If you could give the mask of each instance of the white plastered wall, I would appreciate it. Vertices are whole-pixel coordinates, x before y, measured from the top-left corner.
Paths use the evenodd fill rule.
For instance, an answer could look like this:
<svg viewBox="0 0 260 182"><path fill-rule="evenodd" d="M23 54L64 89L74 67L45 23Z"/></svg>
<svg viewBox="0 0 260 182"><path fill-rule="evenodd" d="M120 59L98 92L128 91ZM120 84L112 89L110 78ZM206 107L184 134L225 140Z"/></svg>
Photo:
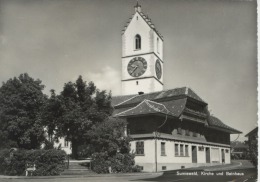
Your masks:
<svg viewBox="0 0 260 182"><path fill-rule="evenodd" d="M138 13L137 14L136 12L127 28L122 37L122 57L134 55L138 54L142 54L147 53L152 51L152 44L150 44L150 40L152 39L153 34L150 33L151 28L149 26ZM141 37L141 49L139 50L135 50L135 37L138 33ZM138 16L138 21L137 19Z"/></svg>
<svg viewBox="0 0 260 182"><path fill-rule="evenodd" d="M183 166L188 167L193 167L207 165L217 165L221 164L221 149L228 150L227 154L225 150L225 163L228 164L230 163L230 149L225 147L219 147L207 145L176 141L157 139L157 165L158 171L162 171L162 166L166 166L168 170L179 169ZM144 169L144 171L155 171L155 139L151 139L149 140L137 140L140 141L144 141L144 156L135 156L135 161L137 165L144 166L149 163L149 164L154 163L153 168ZM182 144L183 146L188 145L188 156L184 155L185 156L175 156L175 144ZM192 163L192 155L191 146L196 146L197 152L197 163ZM210 147L210 159L211 163L206 163L206 147ZM165 143L165 155L161 156L161 142ZM136 141L131 141L131 148L132 152L135 152ZM203 145L203 150L201 151L198 150L198 147L202 147ZM215 150L215 155L211 152ZM178 152L180 153L180 146ZM185 152L185 146L184 149L184 154Z"/></svg>
<svg viewBox="0 0 260 182"><path fill-rule="evenodd" d="M161 91L163 88L162 84L161 84L153 78L148 78L144 79L134 80L122 81L122 95L137 94L139 93L137 92L151 93L149 92ZM138 86L136 82L136 81L138 81Z"/></svg>

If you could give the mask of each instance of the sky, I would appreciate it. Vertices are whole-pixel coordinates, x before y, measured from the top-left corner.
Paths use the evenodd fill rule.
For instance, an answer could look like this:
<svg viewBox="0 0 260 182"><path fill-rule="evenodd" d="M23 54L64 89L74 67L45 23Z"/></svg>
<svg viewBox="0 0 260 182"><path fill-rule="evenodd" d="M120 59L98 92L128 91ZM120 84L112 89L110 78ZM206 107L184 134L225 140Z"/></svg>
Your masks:
<svg viewBox="0 0 260 182"><path fill-rule="evenodd" d="M240 136L232 135L231 140L237 139L242 141L247 138L243 137L257 125L257 24L256 1L243 1L177 0L138 0L142 7L142 12L149 16L157 29L164 37L164 90L186 86L192 88L201 98L207 102L210 112L226 124L243 132ZM113 95L121 95L121 32L134 11L135 0L9 0L0 0L0 83L26 72L33 78L40 79L45 86L44 94L49 94L50 89L55 89L58 94L66 82L75 81L81 74L86 82L93 81L99 89L111 90Z"/></svg>

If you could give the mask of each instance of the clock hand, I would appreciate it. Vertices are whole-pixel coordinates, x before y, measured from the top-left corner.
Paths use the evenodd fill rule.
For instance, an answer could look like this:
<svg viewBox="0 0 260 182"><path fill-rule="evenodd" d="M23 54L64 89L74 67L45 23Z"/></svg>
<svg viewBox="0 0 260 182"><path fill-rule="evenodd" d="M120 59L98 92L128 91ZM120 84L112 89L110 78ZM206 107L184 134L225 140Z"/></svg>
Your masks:
<svg viewBox="0 0 260 182"><path fill-rule="evenodd" d="M132 70L131 75L138 67L139 66L134 66L136 67Z"/></svg>

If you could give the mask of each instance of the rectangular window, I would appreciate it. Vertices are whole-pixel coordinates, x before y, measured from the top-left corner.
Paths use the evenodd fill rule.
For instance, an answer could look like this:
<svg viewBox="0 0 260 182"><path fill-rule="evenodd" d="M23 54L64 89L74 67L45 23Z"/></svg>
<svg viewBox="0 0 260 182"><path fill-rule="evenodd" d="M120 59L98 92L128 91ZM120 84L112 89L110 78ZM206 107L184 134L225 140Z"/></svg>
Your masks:
<svg viewBox="0 0 260 182"><path fill-rule="evenodd" d="M166 170L167 169L166 166L162 166L162 170Z"/></svg>
<svg viewBox="0 0 260 182"><path fill-rule="evenodd" d="M165 142L161 142L161 155L164 156L166 155L165 150Z"/></svg>
<svg viewBox="0 0 260 182"><path fill-rule="evenodd" d="M179 144L175 144L175 156L178 156L179 154Z"/></svg>
<svg viewBox="0 0 260 182"><path fill-rule="evenodd" d="M229 150L227 149L224 151L227 153L229 153Z"/></svg>
<svg viewBox="0 0 260 182"><path fill-rule="evenodd" d="M67 140L65 138L64 141L64 147L68 147L68 145L69 145Z"/></svg>
<svg viewBox="0 0 260 182"><path fill-rule="evenodd" d="M136 142L136 154L139 155L144 155L144 142L142 141L138 142Z"/></svg>
<svg viewBox="0 0 260 182"><path fill-rule="evenodd" d="M180 156L184 156L183 144L180 144Z"/></svg>
<svg viewBox="0 0 260 182"><path fill-rule="evenodd" d="M189 156L189 154L188 145L185 145L185 156Z"/></svg>

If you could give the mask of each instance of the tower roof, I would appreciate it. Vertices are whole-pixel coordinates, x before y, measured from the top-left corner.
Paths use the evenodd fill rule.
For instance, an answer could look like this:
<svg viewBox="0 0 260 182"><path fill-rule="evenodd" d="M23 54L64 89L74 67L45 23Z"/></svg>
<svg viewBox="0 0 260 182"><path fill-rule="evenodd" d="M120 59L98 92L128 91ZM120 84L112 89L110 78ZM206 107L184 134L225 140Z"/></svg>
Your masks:
<svg viewBox="0 0 260 182"><path fill-rule="evenodd" d="M138 2L138 0L137 1L137 3L134 7L136 12L137 11L141 11L141 6Z"/></svg>
<svg viewBox="0 0 260 182"><path fill-rule="evenodd" d="M137 4L133 7L135 8L135 12L129 20L124 27L123 31L122 29L122 33L123 35L126 30L132 19L136 13L138 13L148 25L151 29L153 29L162 40L164 40L163 37L158 31L155 27L155 26L152 22L150 18L141 11L141 6L138 2L137 0Z"/></svg>

